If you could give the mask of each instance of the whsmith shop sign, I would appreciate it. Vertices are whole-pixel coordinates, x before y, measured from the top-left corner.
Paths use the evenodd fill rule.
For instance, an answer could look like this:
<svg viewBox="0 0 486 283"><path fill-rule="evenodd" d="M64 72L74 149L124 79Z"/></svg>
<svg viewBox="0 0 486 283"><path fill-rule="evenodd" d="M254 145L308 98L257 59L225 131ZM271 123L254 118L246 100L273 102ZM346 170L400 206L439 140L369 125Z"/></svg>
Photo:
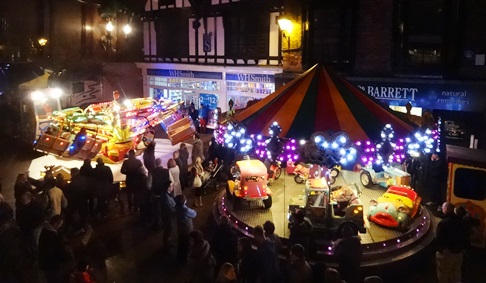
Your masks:
<svg viewBox="0 0 486 283"><path fill-rule="evenodd" d="M436 83L406 82L393 82L369 81L353 78L347 78L351 83L369 95L374 97L387 105L396 106L404 106L409 100L414 107L419 107L427 109L433 109L462 111L481 112L486 111L486 85L464 83L440 82Z"/></svg>

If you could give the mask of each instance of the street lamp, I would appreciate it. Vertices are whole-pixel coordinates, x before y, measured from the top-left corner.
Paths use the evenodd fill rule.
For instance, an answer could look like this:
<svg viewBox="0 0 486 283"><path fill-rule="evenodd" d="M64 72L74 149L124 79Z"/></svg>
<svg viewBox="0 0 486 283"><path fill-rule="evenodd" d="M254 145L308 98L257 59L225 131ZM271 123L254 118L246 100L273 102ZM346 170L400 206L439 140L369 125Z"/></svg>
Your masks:
<svg viewBox="0 0 486 283"><path fill-rule="evenodd" d="M114 38L113 36L113 32L116 31L116 27L114 23L116 19L113 15L110 16L105 19L109 22L105 25L105 33L101 37L102 44L105 50L105 51L110 50L114 53L116 53L116 42L114 47L112 44L112 42ZM132 29L130 25L131 17L128 23L123 26L122 30L124 34L126 39L128 36L132 31ZM115 37L115 41L119 38Z"/></svg>

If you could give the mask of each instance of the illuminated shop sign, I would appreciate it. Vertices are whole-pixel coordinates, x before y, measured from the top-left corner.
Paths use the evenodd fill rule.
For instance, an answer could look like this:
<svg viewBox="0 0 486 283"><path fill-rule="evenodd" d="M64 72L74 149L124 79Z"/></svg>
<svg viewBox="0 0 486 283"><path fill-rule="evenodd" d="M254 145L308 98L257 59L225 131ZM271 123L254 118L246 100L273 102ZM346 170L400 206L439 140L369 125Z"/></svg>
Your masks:
<svg viewBox="0 0 486 283"><path fill-rule="evenodd" d="M450 83L446 82L430 83L385 82L353 81L349 78L351 83L369 95L391 106L404 106L409 100L414 107L418 107L430 109L481 112L486 110L486 96L483 95L486 93L486 85L477 85L462 83Z"/></svg>
<svg viewBox="0 0 486 283"><path fill-rule="evenodd" d="M159 69L147 69L147 75L158 76L168 77L181 78L189 78L212 79L217 79L221 80L222 78L222 73L218 72L204 72L200 71L182 70Z"/></svg>
<svg viewBox="0 0 486 283"><path fill-rule="evenodd" d="M226 76L226 80L237 81L255 82L260 83L274 83L274 77L273 75L263 74L247 74L243 73L237 74L227 73Z"/></svg>

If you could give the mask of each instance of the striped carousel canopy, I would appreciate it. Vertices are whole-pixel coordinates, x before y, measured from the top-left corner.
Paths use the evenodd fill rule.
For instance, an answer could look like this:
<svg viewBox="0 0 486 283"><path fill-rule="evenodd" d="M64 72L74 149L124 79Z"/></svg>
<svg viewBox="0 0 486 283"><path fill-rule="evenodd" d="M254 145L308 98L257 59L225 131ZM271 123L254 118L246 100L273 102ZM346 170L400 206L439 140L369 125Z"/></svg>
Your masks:
<svg viewBox="0 0 486 283"><path fill-rule="evenodd" d="M353 141L374 140L381 140L380 132L387 123L391 125L397 137L405 137L413 131L414 125L396 115L394 111L383 105L377 100L371 97L352 85L342 77L320 65L316 65L311 68L271 94L235 115L234 119L244 125L249 133L266 135L273 122L278 122L282 129L281 137L309 139L312 134L317 131L332 132L345 131Z"/></svg>

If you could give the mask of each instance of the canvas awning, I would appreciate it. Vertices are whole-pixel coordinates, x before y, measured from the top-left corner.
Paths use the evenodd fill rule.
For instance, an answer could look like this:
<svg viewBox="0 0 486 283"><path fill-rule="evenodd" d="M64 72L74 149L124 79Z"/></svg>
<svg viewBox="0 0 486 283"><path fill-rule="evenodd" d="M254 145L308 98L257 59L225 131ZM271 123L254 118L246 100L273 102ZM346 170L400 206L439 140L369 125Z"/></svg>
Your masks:
<svg viewBox="0 0 486 283"><path fill-rule="evenodd" d="M242 123L251 134L267 134L270 126L274 121L278 122L282 129L281 136L283 137L308 139L316 131L332 132L345 131L353 141L374 140L380 140L380 132L386 124L391 124L397 136L406 136L412 132L415 127L412 123L397 116L394 111L383 105L377 100L371 97L352 85L342 77L320 65L316 65L305 72L273 93L247 108L234 116L235 120Z"/></svg>

